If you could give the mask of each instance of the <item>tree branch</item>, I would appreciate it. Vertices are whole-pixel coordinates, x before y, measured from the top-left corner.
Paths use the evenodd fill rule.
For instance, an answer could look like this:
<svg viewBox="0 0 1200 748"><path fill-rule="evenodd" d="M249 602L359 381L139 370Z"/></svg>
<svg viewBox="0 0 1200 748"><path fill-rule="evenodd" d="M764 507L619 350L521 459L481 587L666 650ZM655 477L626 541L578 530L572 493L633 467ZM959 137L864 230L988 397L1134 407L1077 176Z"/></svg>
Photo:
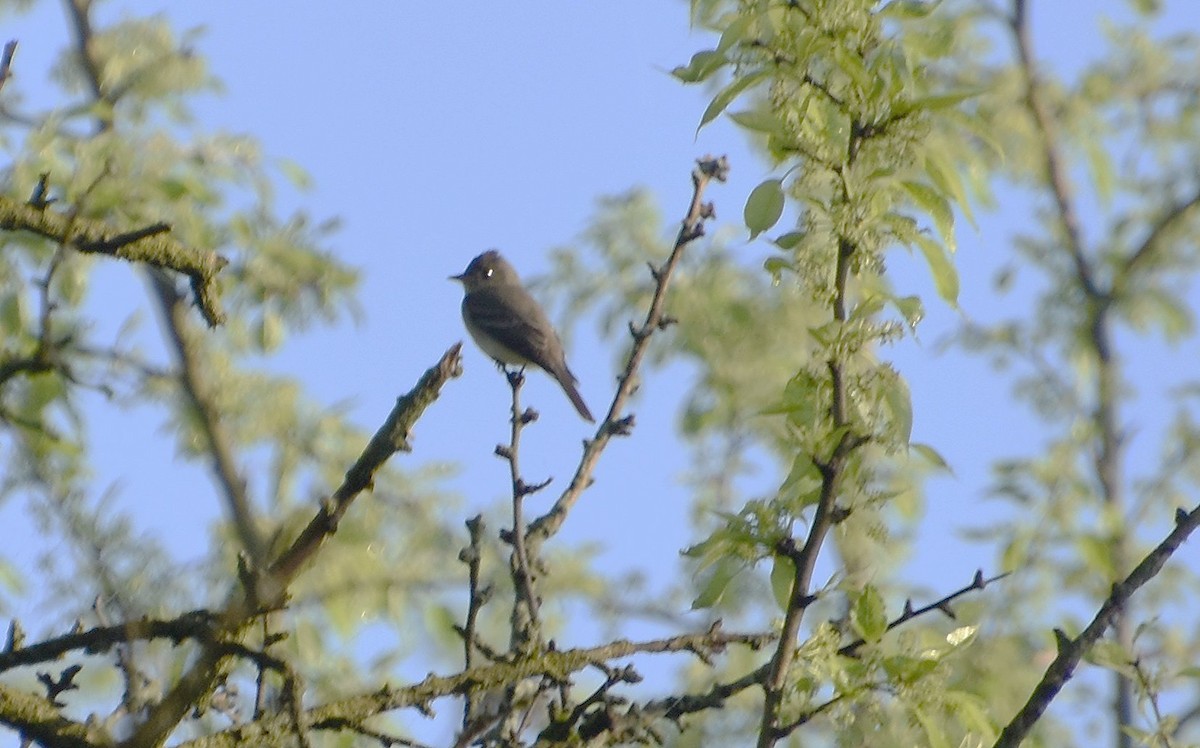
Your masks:
<svg viewBox="0 0 1200 748"><path fill-rule="evenodd" d="M619 658L640 654L691 652L699 655L717 651L731 644L740 644L756 648L763 646L774 638L773 634L728 634L716 629L711 631L640 642L621 640L590 648L548 652L512 663L501 663L480 667L450 676L429 676L417 684L400 688L387 687L307 710L304 721L312 729L357 729L351 727L374 715L406 707L424 707L437 698L499 688L531 677L542 676L561 681L578 671ZM287 727L292 722L288 715L273 715L263 719L181 744L178 748L220 748L259 744L263 738Z"/></svg>
<svg viewBox="0 0 1200 748"><path fill-rule="evenodd" d="M0 722L20 732L25 738L43 745L58 748L94 748L111 744L91 732L86 725L64 718L56 707L46 699L0 683Z"/></svg>
<svg viewBox="0 0 1200 748"><path fill-rule="evenodd" d="M730 167L726 158L707 156L697 160L697 167L692 171L693 194L671 253L663 267L651 268L657 285L645 318L640 328L631 326L633 343L612 402L593 439L586 441L579 465L567 487L549 510L530 524L526 540L536 548L557 532L571 509L592 481L592 474L603 450L614 435L626 435L633 424L633 415L621 416L635 387L636 375L648 347L649 337L665 324L663 308L670 280L686 246L704 234L704 222L715 217L713 205L702 201L704 192L711 181L725 182Z"/></svg>
<svg viewBox="0 0 1200 748"><path fill-rule="evenodd" d="M264 570L248 569L245 589L233 594L232 599L219 614L218 637L232 637L244 628L247 618L265 606L270 607L285 599L288 587L305 563L314 557L328 537L335 532L339 521L359 494L370 487L376 471L397 451L409 451L408 438L414 425L429 405L436 400L444 383L461 373L461 343L457 343L445 352L437 364L427 370L412 390L400 397L392 411L346 474L344 481L332 495L322 502L317 513L292 544ZM223 662L229 654L216 647L205 647L191 667L159 703L150 711L141 727L122 745L126 748L158 748L179 722L215 685L223 671Z"/></svg>
<svg viewBox="0 0 1200 748"><path fill-rule="evenodd" d="M217 274L227 263L226 259L215 252L192 249L183 245L168 234L169 226L158 224L131 232L121 232L103 222L66 214L16 201L0 194L0 231L26 231L58 243L72 246L84 253L101 254L180 273L188 277L194 292L196 303L210 328L221 324L225 318L214 288Z"/></svg>
<svg viewBox="0 0 1200 748"><path fill-rule="evenodd" d="M1099 294L1092 267L1086 257L1078 217L1073 203L1072 192L1056 142L1053 121L1043 96L1042 87L1037 75L1029 26L1026 0L1013 0L1013 13L1009 20L1025 85L1026 102L1041 142L1045 176L1049 181L1065 243L1075 266L1076 274L1088 296Z"/></svg>
<svg viewBox="0 0 1200 748"><path fill-rule="evenodd" d="M182 300L173 281L163 273L152 269L149 277L162 318L165 332L179 366L178 385L184 400L194 415L207 443L213 473L231 515L234 529L252 563L259 566L264 560L266 546L247 489L247 483L240 473L234 453L232 440L202 376L205 367L200 359L197 342L189 339L188 324Z"/></svg>
<svg viewBox="0 0 1200 748"><path fill-rule="evenodd" d="M1171 556L1200 524L1200 505L1188 512L1177 510L1176 525L1172 532L1136 566L1125 579L1114 585L1111 592L1086 628L1073 640L1057 629L1058 653L1025 704L1006 726L995 743L995 748L1017 748L1026 737L1064 685L1072 676L1081 659L1101 637L1136 591L1156 576Z"/></svg>

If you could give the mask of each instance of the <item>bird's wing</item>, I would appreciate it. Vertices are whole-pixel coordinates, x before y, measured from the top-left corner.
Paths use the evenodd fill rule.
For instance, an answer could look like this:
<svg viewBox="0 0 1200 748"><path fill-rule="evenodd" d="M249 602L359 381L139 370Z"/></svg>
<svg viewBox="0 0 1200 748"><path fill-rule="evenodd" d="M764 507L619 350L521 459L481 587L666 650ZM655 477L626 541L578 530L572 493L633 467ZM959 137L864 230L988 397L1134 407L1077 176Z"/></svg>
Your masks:
<svg viewBox="0 0 1200 748"><path fill-rule="evenodd" d="M496 293L495 289L488 288L477 290L465 296L463 304L475 325L509 350L547 370L552 370L558 366L557 358L561 358L561 345L548 319L536 301L522 288L507 287L503 294Z"/></svg>

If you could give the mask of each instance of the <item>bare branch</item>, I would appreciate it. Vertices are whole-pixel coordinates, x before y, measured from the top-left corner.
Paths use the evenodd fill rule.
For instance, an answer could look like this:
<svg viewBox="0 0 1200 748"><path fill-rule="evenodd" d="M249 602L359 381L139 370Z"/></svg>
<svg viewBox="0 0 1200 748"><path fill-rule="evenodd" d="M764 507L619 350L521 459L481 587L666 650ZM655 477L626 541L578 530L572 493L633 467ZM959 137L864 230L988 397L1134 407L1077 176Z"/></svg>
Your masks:
<svg viewBox="0 0 1200 748"><path fill-rule="evenodd" d="M698 160L692 173L693 193L672 251L662 268L653 273L657 285L645 318L640 328L634 329L634 340L612 402L593 439L586 442L580 462L569 484L552 507L530 524L527 540L536 547L557 532L571 509L592 481L592 476L600 455L613 436L626 434L632 425L632 415L621 416L634 389L637 372L644 357L653 331L657 330L664 313L666 295L672 276L686 246L702 235L704 222L715 216L712 204L701 201L705 190L711 181L725 182L730 167L726 157L706 156Z"/></svg>
<svg viewBox="0 0 1200 748"><path fill-rule="evenodd" d="M1058 653L1025 704L1004 729L995 744L996 748L1017 748L1065 684L1072 676L1081 659L1101 637L1136 591L1156 576L1171 556L1200 524L1200 505L1188 512L1177 510L1175 528L1121 582L1114 584L1111 592L1088 625L1077 637L1061 641Z"/></svg>

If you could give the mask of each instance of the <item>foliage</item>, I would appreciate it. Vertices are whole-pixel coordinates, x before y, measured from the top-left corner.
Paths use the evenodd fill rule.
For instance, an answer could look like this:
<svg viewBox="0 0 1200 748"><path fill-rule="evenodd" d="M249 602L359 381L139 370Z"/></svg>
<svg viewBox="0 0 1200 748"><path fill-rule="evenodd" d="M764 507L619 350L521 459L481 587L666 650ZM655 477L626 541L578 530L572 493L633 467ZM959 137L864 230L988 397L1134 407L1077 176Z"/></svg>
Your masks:
<svg viewBox="0 0 1200 748"><path fill-rule="evenodd" d="M70 0L66 11L77 36L54 69L63 97L46 116L26 114L6 82L3 137L12 158L0 204L0 433L4 434L4 497L27 504L43 532L64 542L44 563L55 634L30 644L15 623L0 673L40 667L40 678L0 682L0 722L45 745L317 745L408 742L409 715L462 707L455 744L896 745L1070 744L1082 720L1105 723L1115 739L1173 746L1195 732L1187 702L1200 646L1189 610L1197 579L1167 562L1196 525L1194 379L1181 378L1169 431L1134 436L1139 395L1125 354L1147 336L1186 341L1195 329L1188 294L1200 228L1200 39L1186 35L1164 42L1145 30L1156 6L1134 4L1142 19L1111 29L1110 54L1067 82L1039 68L1025 0L1001 9L983 0L692 0L692 19L716 40L672 73L712 92L699 127L726 116L754 140L769 168L740 206L743 226L701 241L714 214L704 189L727 174L725 159L700 158L679 234L666 240L654 199L639 191L604 199L582 245L559 249L547 289L613 339L618 379L609 410L550 508L531 511L520 464L522 431L537 418L521 406L522 376L512 371L511 442L496 449L511 469L511 497L502 510L465 520L439 487L444 471L384 466L459 366L457 346L424 373L372 437L310 400L293 380L255 365L290 336L352 312L357 274L324 248L335 223L275 214L273 187L279 178L307 181L294 165L269 161L251 137L198 130L188 102L216 87L194 45L156 17L96 27L90 0ZM964 322L958 341L1016 370L1016 392L1045 419L1049 441L997 466L996 493L1018 507L1009 520L974 532L999 552L995 575L964 569L961 589L915 595L895 575L921 523L923 479L948 467L936 444L914 443L910 384L888 360L888 346L918 330L928 303L967 307L955 259L959 222L992 205L991 190L1023 190L1041 209L1025 221L996 285L1010 300L1006 319ZM664 639L627 639L631 590L593 569L588 551L551 543L614 440L640 437L628 407L646 382L643 364L689 372L680 447L692 449L695 533L676 592L710 615L711 628L691 631L670 615ZM203 559L185 566L158 539L135 534L119 491L97 487L87 435L91 407L154 406L182 457L204 467L223 513ZM1083 684L1116 704L1042 717L1079 666L1112 674ZM643 686L635 662L673 653L690 659L665 695ZM887 267L897 250L921 259L939 301L895 285ZM141 275L146 298L96 296L104 263ZM556 642L578 622L602 618L613 634L601 644L567 647ZM77 720L55 699L79 687L100 718ZM166 350L148 349L140 307L153 308ZM1134 439L1161 443L1158 464L1133 466ZM391 642L366 663L357 647L368 631ZM450 673L412 678L413 665ZM1012 57L983 50L1002 38Z"/></svg>

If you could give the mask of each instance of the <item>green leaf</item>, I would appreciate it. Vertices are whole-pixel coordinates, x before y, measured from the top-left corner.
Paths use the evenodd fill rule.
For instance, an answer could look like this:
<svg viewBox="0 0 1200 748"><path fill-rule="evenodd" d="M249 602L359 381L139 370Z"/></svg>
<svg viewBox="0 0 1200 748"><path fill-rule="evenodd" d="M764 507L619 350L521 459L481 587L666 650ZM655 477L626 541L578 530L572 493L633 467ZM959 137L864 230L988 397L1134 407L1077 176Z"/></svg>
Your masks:
<svg viewBox="0 0 1200 748"><path fill-rule="evenodd" d="M885 670L891 678L906 684L915 683L933 671L937 667L939 660L932 657L916 657L909 655L894 655L885 658L882 663Z"/></svg>
<svg viewBox="0 0 1200 748"><path fill-rule="evenodd" d="M956 164L950 160L950 155L941 149L927 149L925 156L925 171L931 181L943 195L950 195L954 203L963 213L972 226L976 226L964 186Z"/></svg>
<svg viewBox="0 0 1200 748"><path fill-rule="evenodd" d="M863 94L868 94L872 89L873 76L866 66L862 57L848 46L841 44L836 44L830 50L835 64L840 72L848 76Z"/></svg>
<svg viewBox="0 0 1200 748"><path fill-rule="evenodd" d="M784 131L783 122L772 112L759 109L753 109L730 113L729 118L742 128L749 131L768 135L782 135Z"/></svg>
<svg viewBox="0 0 1200 748"><path fill-rule="evenodd" d="M672 70L672 75L684 83L696 83L705 80L722 67L727 64L728 60L724 54L715 50L707 50L694 53L687 66L678 66Z"/></svg>
<svg viewBox="0 0 1200 748"><path fill-rule="evenodd" d="M791 269L792 267L791 263L782 257L773 256L768 258L764 261L764 268L772 278L773 283L778 285L782 278L783 273Z"/></svg>
<svg viewBox="0 0 1200 748"><path fill-rule="evenodd" d="M773 594L781 612L786 612L788 607L795 575L795 565L791 558L784 556L774 556L770 578L770 582Z"/></svg>
<svg viewBox="0 0 1200 748"><path fill-rule="evenodd" d="M792 250L803 240L805 235L801 232L793 231L781 235L773 241L780 249L788 250Z"/></svg>
<svg viewBox="0 0 1200 748"><path fill-rule="evenodd" d="M913 420L913 415L910 390L904 379L899 376L895 376L891 385L886 387L884 391L884 397L891 412L892 427L895 431L894 436L906 445L910 442Z"/></svg>
<svg viewBox="0 0 1200 748"><path fill-rule="evenodd" d="M5 339L11 341L24 331L28 324L29 315L24 294L14 293L6 296L0 304L0 328L3 332Z"/></svg>
<svg viewBox="0 0 1200 748"><path fill-rule="evenodd" d="M752 15L744 14L739 16L727 25L722 33L716 49L717 52L724 53L742 41L746 36L756 18Z"/></svg>
<svg viewBox="0 0 1200 748"><path fill-rule="evenodd" d="M1124 646L1110 639L1101 639L1085 655L1085 660L1094 665L1131 677L1136 677L1130 654Z"/></svg>
<svg viewBox="0 0 1200 748"><path fill-rule="evenodd" d="M796 498L800 499L797 509L816 503L819 497L819 493L822 482L821 472L808 454L800 452L795 457L788 475L780 487L778 492L784 500L790 501Z"/></svg>
<svg viewBox="0 0 1200 748"><path fill-rule="evenodd" d="M891 301L893 305L902 316L909 329L914 331L924 316L924 307L920 297L915 295L901 297L891 297Z"/></svg>
<svg viewBox="0 0 1200 748"><path fill-rule="evenodd" d="M283 341L285 336L286 328L280 316L269 308L265 308L260 321L259 330L259 345L264 352L271 352L278 348Z"/></svg>
<svg viewBox="0 0 1200 748"><path fill-rule="evenodd" d="M946 92L919 97L903 103L896 107L893 114L905 114L909 112L921 110L930 111L937 111L952 108L966 100L980 96L987 92L987 88L974 88L962 90Z"/></svg>
<svg viewBox="0 0 1200 748"><path fill-rule="evenodd" d="M958 721L962 725L977 738L982 738L982 745L991 744L996 738L996 730L986 702L977 695L953 689L947 689L942 696L950 712Z"/></svg>
<svg viewBox="0 0 1200 748"><path fill-rule="evenodd" d="M923 183L911 181L903 181L903 187L916 206L930 217L949 252L953 253L955 249L954 224L954 215L949 201L936 189Z"/></svg>
<svg viewBox="0 0 1200 748"><path fill-rule="evenodd" d="M1111 203L1116 181L1115 173L1110 155L1104 144L1088 138L1084 144L1085 153L1092 176L1092 181L1095 186L1097 195L1105 206Z"/></svg>
<svg viewBox="0 0 1200 748"><path fill-rule="evenodd" d="M25 578L17 567L5 560L0 559L0 586L13 592L20 593L25 591L26 587Z"/></svg>
<svg viewBox="0 0 1200 748"><path fill-rule="evenodd" d="M950 748L950 744L940 720L935 719L924 710L917 707L912 710L914 716L926 735L926 740L923 744L933 748Z"/></svg>
<svg viewBox="0 0 1200 748"><path fill-rule="evenodd" d="M942 244L934 240L924 233L916 233L913 238L914 242L921 251L929 267L938 293L941 298L953 306L957 306L957 297L959 290L959 280L956 269Z"/></svg>
<svg viewBox="0 0 1200 748"><path fill-rule="evenodd" d="M862 589L854 603L851 613L851 622L858 635L869 644L878 643L887 631L888 621L883 598L875 587L871 585L867 585Z"/></svg>
<svg viewBox="0 0 1200 748"><path fill-rule="evenodd" d="M941 0L894 0L880 9L879 15L914 20L926 18L941 5Z"/></svg>
<svg viewBox="0 0 1200 748"><path fill-rule="evenodd" d="M699 594L692 603L692 609L705 609L710 608L717 604L723 596L730 583L744 568L742 562L727 558L721 560L713 567L713 571Z"/></svg>
<svg viewBox="0 0 1200 748"><path fill-rule="evenodd" d="M931 446L923 443L912 443L910 446L910 451L915 452L928 463L935 468L953 475L953 470L952 470L942 455Z"/></svg>
<svg viewBox="0 0 1200 748"><path fill-rule="evenodd" d="M744 210L744 217L745 223L750 232L750 238L753 239L776 224L782 215L785 200L782 185L782 179L769 179L757 186L749 195Z"/></svg>
<svg viewBox="0 0 1200 748"><path fill-rule="evenodd" d="M279 168L284 177L295 187L300 190L305 191L310 190L313 185L313 180L311 174L302 166L297 162L290 159L283 158L278 161Z"/></svg>
<svg viewBox="0 0 1200 748"><path fill-rule="evenodd" d="M767 74L764 70L740 76L718 93L712 100L701 117L697 130L702 128L722 113L734 99L746 89L764 79Z"/></svg>

